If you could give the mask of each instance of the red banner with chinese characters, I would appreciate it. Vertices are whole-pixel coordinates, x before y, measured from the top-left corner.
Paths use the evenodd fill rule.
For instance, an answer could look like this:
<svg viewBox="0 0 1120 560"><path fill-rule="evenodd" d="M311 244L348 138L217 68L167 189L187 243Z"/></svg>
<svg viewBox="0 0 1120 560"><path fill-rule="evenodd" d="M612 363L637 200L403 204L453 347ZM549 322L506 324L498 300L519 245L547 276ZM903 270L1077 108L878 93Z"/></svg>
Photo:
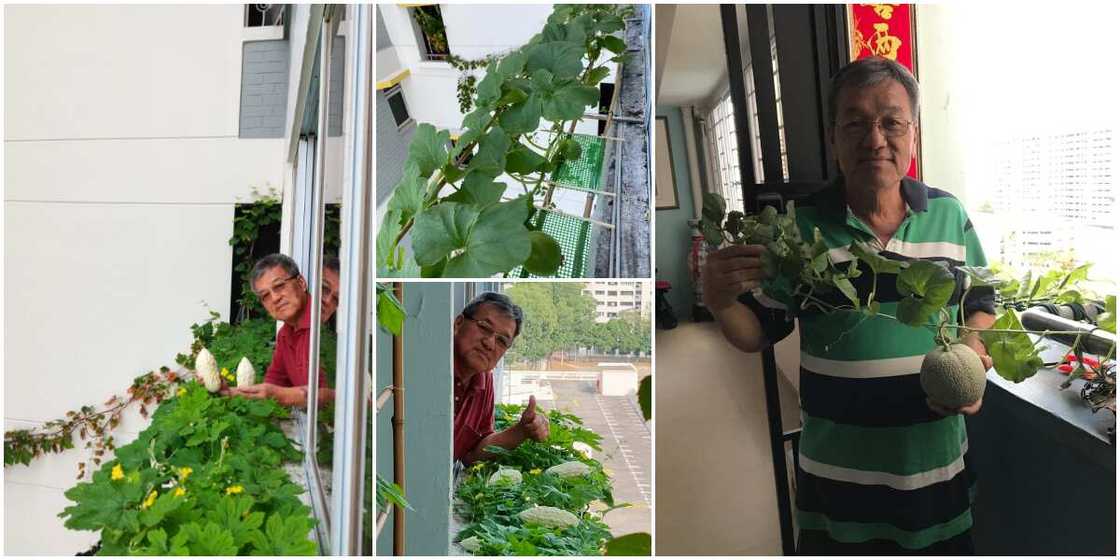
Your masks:
<svg viewBox="0 0 1120 560"><path fill-rule="evenodd" d="M850 60L855 60L871 56L881 56L895 61L906 67L917 77L914 55L913 6L908 4L852 4L848 6L849 24L849 38ZM920 157L915 157L911 164L908 176L919 178L917 163Z"/></svg>

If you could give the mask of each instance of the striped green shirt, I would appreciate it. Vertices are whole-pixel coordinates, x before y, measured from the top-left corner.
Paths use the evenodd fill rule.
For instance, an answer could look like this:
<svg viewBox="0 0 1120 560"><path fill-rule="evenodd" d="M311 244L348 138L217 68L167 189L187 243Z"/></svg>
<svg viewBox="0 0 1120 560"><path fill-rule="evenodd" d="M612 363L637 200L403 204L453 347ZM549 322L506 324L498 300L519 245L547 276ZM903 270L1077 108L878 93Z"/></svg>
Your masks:
<svg viewBox="0 0 1120 560"><path fill-rule="evenodd" d="M860 554L928 552L955 553L971 550L968 532L971 526L970 491L974 477L965 460L968 442L962 416L941 417L928 409L918 378L922 359L934 346L934 328L910 327L883 317L870 318L855 312L825 313L800 312L802 423L797 480L797 515L802 553L850 552ZM804 239L812 239L814 227L819 228L834 264L846 266L854 257L846 248L854 241L865 242L881 256L894 260L933 260L955 265L985 266L986 262L979 241L961 203L950 194L907 178L901 186L908 214L886 246L846 205L842 183L834 183L797 207L797 222ZM793 330L783 305L757 290L740 298L758 315L769 341L776 342ZM895 315L899 300L895 274L881 273L874 285L882 313ZM967 314L979 309L992 311L991 295L971 290L964 304ZM862 274L852 282L865 302L873 286L873 273L865 263L858 262ZM821 298L835 305L851 304L839 293ZM950 302L954 314L960 302L960 289Z"/></svg>

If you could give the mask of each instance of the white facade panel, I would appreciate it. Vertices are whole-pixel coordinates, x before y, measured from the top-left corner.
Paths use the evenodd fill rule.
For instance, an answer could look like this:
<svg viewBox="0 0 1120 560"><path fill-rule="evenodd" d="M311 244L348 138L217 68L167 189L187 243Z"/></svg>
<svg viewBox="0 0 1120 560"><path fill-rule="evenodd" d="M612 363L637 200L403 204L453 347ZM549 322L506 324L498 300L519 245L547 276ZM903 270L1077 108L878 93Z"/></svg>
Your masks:
<svg viewBox="0 0 1120 560"><path fill-rule="evenodd" d="M5 139L132 138L237 136L240 87L242 5L201 6L42 6L5 8Z"/></svg>
<svg viewBox="0 0 1120 560"><path fill-rule="evenodd" d="M37 204L9 203L5 204L5 417L29 421L44 421L60 417L68 410L97 402L128 387L133 378L161 365L174 366L174 356L188 348L192 340L188 325L208 319L207 306L227 315L230 301L232 206Z"/></svg>
<svg viewBox="0 0 1120 560"><path fill-rule="evenodd" d="M148 139L41 142L8 142L5 146L5 176L6 200L174 203L230 203L251 201L253 188L263 191L273 185L278 191L282 184L284 138L243 140L232 137L217 139L188 139L156 140Z"/></svg>
<svg viewBox="0 0 1120 560"><path fill-rule="evenodd" d="M5 522L4 547L5 554L70 556L88 549L100 539L96 532L66 530L57 514L72 503L63 496L65 490L5 482L4 493Z"/></svg>

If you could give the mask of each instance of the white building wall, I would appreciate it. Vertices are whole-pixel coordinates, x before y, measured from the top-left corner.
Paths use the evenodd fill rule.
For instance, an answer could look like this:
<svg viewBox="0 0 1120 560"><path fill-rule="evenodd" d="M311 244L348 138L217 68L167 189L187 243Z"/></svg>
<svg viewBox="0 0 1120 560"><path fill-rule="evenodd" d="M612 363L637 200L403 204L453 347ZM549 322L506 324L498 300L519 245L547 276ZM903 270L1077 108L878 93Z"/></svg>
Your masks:
<svg viewBox="0 0 1120 560"><path fill-rule="evenodd" d="M243 8L239 5L193 6L46 6L5 8L5 247L4 430L33 427L86 404L99 404L110 395L123 392L134 377L172 362L191 343L189 324L207 319L207 306L224 314L228 311L233 204L251 199L251 189L288 186L287 138L238 140ZM5 553L73 555L98 539L95 533L66 531L57 515L67 504L62 492L75 483L76 462L88 459L81 449L5 469ZM122 424L117 443L127 442L145 425L138 417ZM334 172L328 174L328 192L338 193ZM342 160L341 137L329 158Z"/></svg>

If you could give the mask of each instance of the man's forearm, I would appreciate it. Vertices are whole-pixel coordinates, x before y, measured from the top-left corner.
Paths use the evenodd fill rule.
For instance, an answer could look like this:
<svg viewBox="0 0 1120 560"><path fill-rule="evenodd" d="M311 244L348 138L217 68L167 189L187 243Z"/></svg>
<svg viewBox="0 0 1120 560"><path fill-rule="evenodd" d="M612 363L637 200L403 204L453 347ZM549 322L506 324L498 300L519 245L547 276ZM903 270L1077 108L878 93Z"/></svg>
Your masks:
<svg viewBox="0 0 1120 560"><path fill-rule="evenodd" d="M288 406L297 406L301 408L306 408L308 387L307 385L288 388L277 400L281 405ZM318 401L320 405L333 401L335 397L335 390L325 387L320 387L318 391Z"/></svg>
<svg viewBox="0 0 1120 560"><path fill-rule="evenodd" d="M753 312L744 304L736 302L719 311L712 311L721 328L723 334L732 345L745 352L754 353L761 351L767 344L760 322Z"/></svg>
<svg viewBox="0 0 1120 560"><path fill-rule="evenodd" d="M463 464L470 464L480 460L488 460L496 456L494 454L485 450L487 447L496 446L509 450L516 448L528 437L520 426L516 424L502 431L491 433L480 441L475 447L462 458Z"/></svg>

